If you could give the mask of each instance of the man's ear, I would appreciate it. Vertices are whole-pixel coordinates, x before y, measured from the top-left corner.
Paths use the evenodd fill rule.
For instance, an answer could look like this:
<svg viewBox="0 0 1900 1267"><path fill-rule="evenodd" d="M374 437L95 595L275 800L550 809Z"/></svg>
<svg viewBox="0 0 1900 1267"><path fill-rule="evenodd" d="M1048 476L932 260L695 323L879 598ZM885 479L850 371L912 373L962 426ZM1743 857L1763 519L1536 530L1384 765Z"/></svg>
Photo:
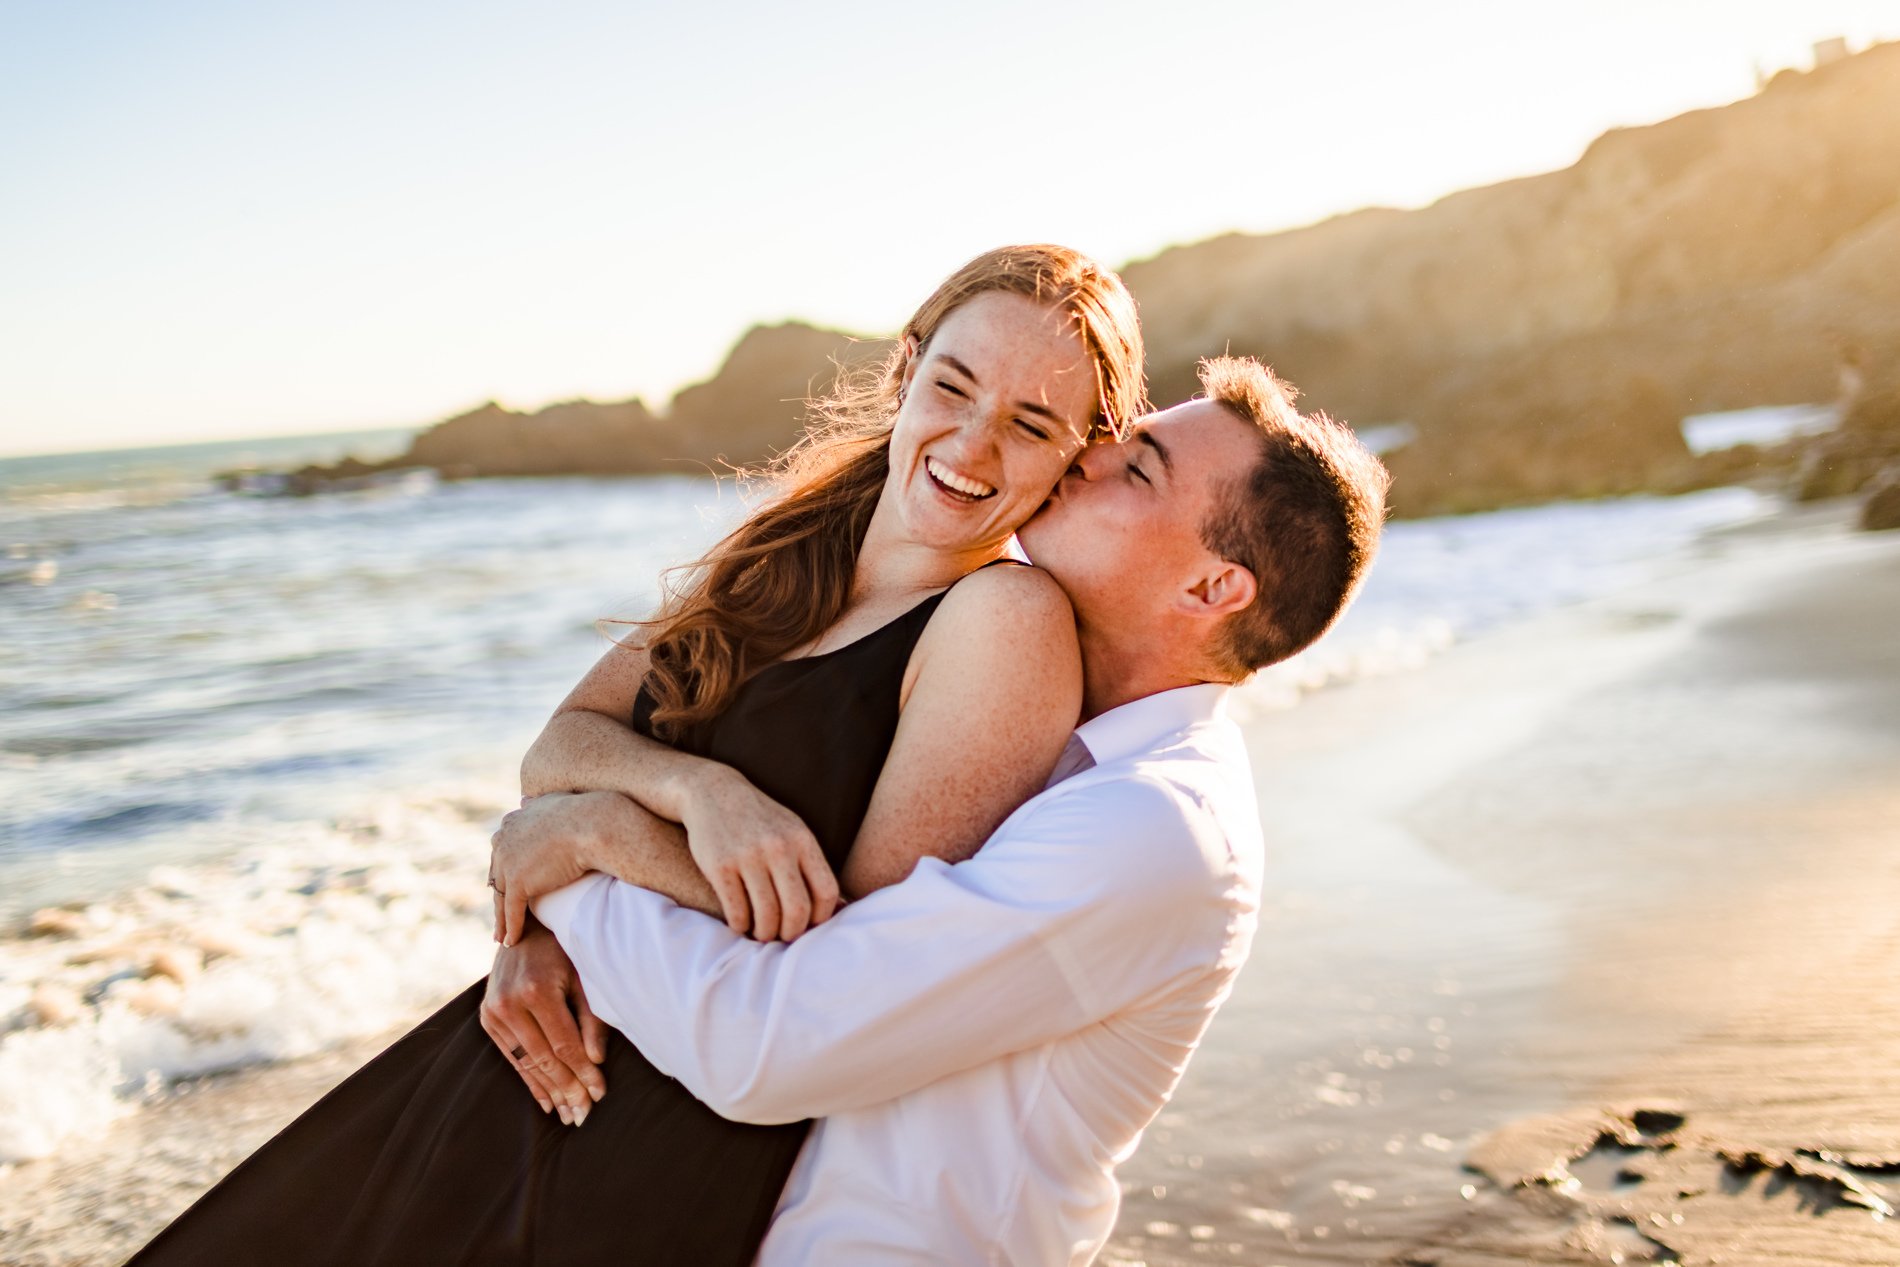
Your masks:
<svg viewBox="0 0 1900 1267"><path fill-rule="evenodd" d="M1258 591L1256 578L1249 568L1231 561L1216 559L1211 567L1182 593L1182 603L1195 616L1221 618L1245 609L1254 602Z"/></svg>

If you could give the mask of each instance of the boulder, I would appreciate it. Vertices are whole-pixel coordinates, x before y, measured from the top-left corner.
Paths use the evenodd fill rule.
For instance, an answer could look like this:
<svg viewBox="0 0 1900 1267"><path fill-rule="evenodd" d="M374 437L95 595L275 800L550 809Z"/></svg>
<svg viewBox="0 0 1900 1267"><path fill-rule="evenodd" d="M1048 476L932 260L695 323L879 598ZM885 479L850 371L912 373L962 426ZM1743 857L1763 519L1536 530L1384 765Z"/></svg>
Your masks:
<svg viewBox="0 0 1900 1267"><path fill-rule="evenodd" d="M1890 467L1874 481L1862 505L1858 526L1863 530L1880 531L1900 529L1900 467Z"/></svg>
<svg viewBox="0 0 1900 1267"><path fill-rule="evenodd" d="M1853 495L1867 488L1876 477L1900 459L1900 344L1896 344L1861 380L1836 429L1809 442L1802 453L1794 485L1794 496L1803 501Z"/></svg>

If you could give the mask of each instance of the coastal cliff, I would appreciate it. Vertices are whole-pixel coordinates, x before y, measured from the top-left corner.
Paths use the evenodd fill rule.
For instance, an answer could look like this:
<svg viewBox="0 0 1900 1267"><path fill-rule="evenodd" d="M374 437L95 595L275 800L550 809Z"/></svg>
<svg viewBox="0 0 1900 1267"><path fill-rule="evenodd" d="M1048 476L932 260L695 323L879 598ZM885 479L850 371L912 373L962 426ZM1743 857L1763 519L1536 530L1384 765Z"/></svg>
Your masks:
<svg viewBox="0 0 1900 1267"><path fill-rule="evenodd" d="M1689 487L1767 470L1845 470L1826 489L1851 493L1900 453L1893 419L1846 464L1804 456L1797 445L1696 461L1681 439L1680 420L1691 413L1841 399L1858 381L1886 381L1900 354L1900 43L1884 44L1806 74L1784 70L1751 99L1601 136L1571 168L1458 193L1420 210L1367 209L1286 233L1222 236L1127 265L1124 274L1142 307L1153 399L1164 406L1192 394L1196 359L1225 350L1261 357L1302 388L1304 403L1364 426L1404 422L1415 439L1389 456L1400 513L1434 513L1556 498ZM713 378L681 391L662 414L638 402L567 402L527 415L489 405L426 430L395 466L431 466L450 474L618 473L764 461L796 438L803 398L889 345L796 322L747 331Z"/></svg>

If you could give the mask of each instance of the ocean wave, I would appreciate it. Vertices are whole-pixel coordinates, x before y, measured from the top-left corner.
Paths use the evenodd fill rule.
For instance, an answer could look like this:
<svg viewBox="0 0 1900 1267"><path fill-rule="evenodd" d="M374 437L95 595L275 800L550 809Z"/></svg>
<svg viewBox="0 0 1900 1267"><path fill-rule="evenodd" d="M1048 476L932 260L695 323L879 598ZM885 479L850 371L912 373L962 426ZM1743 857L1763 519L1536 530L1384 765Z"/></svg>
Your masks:
<svg viewBox="0 0 1900 1267"><path fill-rule="evenodd" d="M102 1129L178 1078L306 1056L343 1041L390 1031L483 974L492 956L490 905L484 886L487 825L507 808L495 790L461 787L376 805L350 820L278 828L280 839L244 849L225 861L193 868L158 866L143 884L106 902L41 911L28 934L0 942L0 1165L54 1154L65 1139Z"/></svg>
<svg viewBox="0 0 1900 1267"><path fill-rule="evenodd" d="M1261 671L1236 693L1236 715L1242 718L1258 710L1293 707L1306 694L1326 688L1417 669L1458 641L1457 632L1449 619L1430 617L1399 624L1389 623L1351 630L1351 636L1325 640L1288 660Z"/></svg>

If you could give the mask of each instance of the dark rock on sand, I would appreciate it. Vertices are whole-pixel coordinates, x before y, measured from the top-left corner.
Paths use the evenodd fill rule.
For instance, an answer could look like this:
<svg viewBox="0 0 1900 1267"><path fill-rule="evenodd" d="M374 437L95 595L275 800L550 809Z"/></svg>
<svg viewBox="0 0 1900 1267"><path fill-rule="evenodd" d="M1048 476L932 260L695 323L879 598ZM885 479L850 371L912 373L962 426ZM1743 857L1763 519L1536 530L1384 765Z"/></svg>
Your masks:
<svg viewBox="0 0 1900 1267"><path fill-rule="evenodd" d="M1900 529L1900 467L1891 468L1875 482L1862 507L1859 523L1861 529L1871 531Z"/></svg>
<svg viewBox="0 0 1900 1267"><path fill-rule="evenodd" d="M1883 472L1900 462L1900 351L1860 383L1848 403L1839 426L1832 432L1814 439L1804 449L1795 486L1796 495L1801 501L1856 494L1868 488Z"/></svg>

